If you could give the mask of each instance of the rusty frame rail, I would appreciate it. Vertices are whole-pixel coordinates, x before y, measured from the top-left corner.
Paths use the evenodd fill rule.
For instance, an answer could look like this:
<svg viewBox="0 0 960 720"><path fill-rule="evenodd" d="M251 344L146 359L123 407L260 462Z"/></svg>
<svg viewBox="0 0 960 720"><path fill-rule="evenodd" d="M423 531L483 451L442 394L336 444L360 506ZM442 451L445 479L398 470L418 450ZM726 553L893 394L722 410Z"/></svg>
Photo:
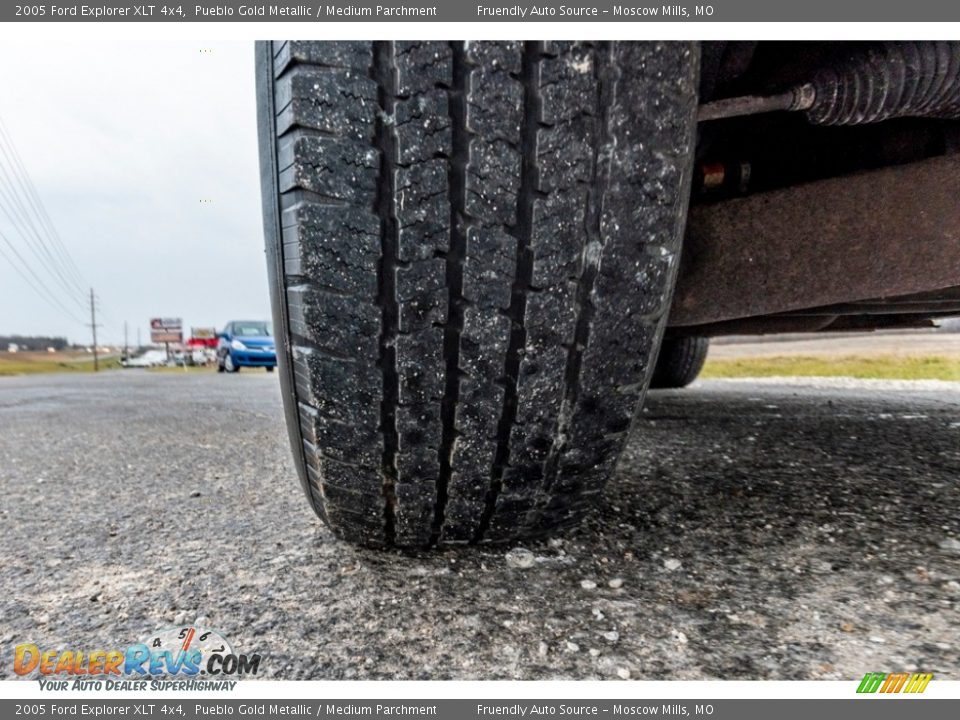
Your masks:
<svg viewBox="0 0 960 720"><path fill-rule="evenodd" d="M706 325L924 292L960 285L960 155L950 155L691 208L682 263L669 323L673 327Z"/></svg>

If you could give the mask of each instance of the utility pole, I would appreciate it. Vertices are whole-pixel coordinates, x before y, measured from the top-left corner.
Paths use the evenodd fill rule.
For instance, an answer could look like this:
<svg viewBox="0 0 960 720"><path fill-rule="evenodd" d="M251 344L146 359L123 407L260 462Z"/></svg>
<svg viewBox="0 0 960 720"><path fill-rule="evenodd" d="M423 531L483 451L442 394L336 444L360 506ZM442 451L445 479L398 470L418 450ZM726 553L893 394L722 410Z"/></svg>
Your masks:
<svg viewBox="0 0 960 720"><path fill-rule="evenodd" d="M90 301L91 323L93 342L94 372L99 371L97 341L97 326L95 312L96 307L95 302L95 295L92 287L90 290Z"/></svg>
<svg viewBox="0 0 960 720"><path fill-rule="evenodd" d="M137 329L137 346L138 352L141 347L142 347L141 338L141 331L139 326Z"/></svg>
<svg viewBox="0 0 960 720"><path fill-rule="evenodd" d="M128 333L128 326L127 321L124 321L124 351L123 358L125 359L129 358Z"/></svg>

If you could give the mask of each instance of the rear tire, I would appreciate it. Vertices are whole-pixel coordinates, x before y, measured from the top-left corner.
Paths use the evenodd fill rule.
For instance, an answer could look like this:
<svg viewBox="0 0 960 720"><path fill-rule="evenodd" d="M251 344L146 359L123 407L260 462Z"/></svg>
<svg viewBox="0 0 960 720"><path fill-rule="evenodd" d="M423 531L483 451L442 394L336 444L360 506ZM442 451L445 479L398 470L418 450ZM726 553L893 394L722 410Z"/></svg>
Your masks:
<svg viewBox="0 0 960 720"><path fill-rule="evenodd" d="M258 103L267 252L287 424L302 482L313 508L340 536L366 544L421 547L439 544L514 540L577 521L612 472L650 378L672 290L687 206L695 125L698 46L690 43L438 43L287 42L258 44Z"/></svg>
<svg viewBox="0 0 960 720"><path fill-rule="evenodd" d="M680 388L685 387L694 381L704 366L709 347L709 339L704 337L689 337L667 338L662 342L654 374L650 384L651 388Z"/></svg>

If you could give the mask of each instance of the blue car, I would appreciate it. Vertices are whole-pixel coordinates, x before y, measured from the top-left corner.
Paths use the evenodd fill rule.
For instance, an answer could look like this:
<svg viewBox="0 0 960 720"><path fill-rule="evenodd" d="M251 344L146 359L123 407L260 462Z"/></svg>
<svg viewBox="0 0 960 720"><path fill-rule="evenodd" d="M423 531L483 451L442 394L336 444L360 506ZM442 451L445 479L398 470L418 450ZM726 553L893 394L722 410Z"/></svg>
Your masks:
<svg viewBox="0 0 960 720"><path fill-rule="evenodd" d="M270 323L263 321L232 321L226 325L219 338L217 355L218 359L218 372L237 373L241 367L264 367L271 373L277 365L275 344Z"/></svg>

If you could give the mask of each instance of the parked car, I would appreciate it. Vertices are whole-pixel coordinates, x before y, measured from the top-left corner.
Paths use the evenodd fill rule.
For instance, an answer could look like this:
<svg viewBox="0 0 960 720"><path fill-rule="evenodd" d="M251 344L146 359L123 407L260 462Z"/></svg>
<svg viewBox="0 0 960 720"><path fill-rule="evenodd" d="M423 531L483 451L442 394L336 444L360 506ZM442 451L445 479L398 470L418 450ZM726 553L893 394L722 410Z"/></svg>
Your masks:
<svg viewBox="0 0 960 720"><path fill-rule="evenodd" d="M264 367L269 372L273 371L277 363L275 344L270 323L265 321L233 321L228 323L220 334L217 352L218 372L236 373L242 367Z"/></svg>
<svg viewBox="0 0 960 720"><path fill-rule="evenodd" d="M611 476L648 386L680 387L697 376L711 337L738 334L927 327L960 311L960 42L311 42L260 42L257 63L261 172L270 288L280 349L281 386L294 457L308 502L340 536L370 545L423 546L510 541L539 536L580 519Z"/></svg>
<svg viewBox="0 0 960 720"><path fill-rule="evenodd" d="M190 364L197 366L202 366L211 365L216 358L216 350L209 348L194 348L189 352Z"/></svg>
<svg viewBox="0 0 960 720"><path fill-rule="evenodd" d="M166 364L167 360L167 353L163 350L150 349L140 355L121 360L122 367L129 368L137 368L158 367Z"/></svg>

